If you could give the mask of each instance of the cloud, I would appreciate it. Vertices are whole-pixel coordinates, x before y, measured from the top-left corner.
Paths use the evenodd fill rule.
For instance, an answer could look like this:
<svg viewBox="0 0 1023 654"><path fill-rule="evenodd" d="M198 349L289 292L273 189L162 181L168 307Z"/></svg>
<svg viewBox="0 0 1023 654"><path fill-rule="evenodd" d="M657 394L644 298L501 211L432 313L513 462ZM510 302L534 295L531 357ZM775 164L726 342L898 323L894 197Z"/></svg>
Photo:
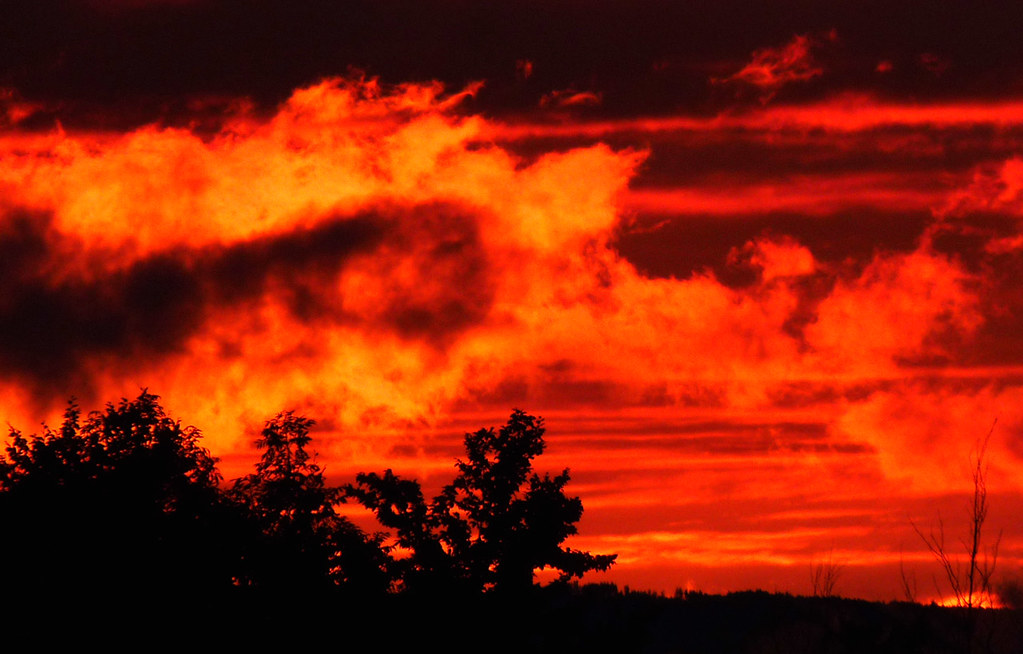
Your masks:
<svg viewBox="0 0 1023 654"><path fill-rule="evenodd" d="M270 116L239 112L213 134L150 126L120 134L69 131L5 136L0 181L7 198L2 237L7 303L0 310L5 337L0 363L9 374L0 394L12 422L35 411L26 398L57 408L68 394L125 395L144 385L165 396L171 409L206 427L218 453L245 451L244 425L263 419L269 407L296 407L350 434L324 444L327 460L386 465L395 452L424 451L428 441L398 440L393 433L485 407L518 403L566 411L708 412L724 420L780 410L779 425L797 424L811 408L832 421L843 402L859 403L911 366L954 353L951 343L970 339L984 324L973 273L923 240L899 252L877 251L859 267L819 256L820 244L785 233L749 234L721 250L722 266L744 267L749 274L743 284L729 284L709 267L682 277L645 275L615 245L635 192L628 187L649 153L599 144L519 155L492 137L502 126L460 108L464 93L447 94L438 84L387 86L366 78L329 80L297 91ZM869 460L885 443L837 430L832 443L789 427L758 433L721 429L725 437L693 436L688 446L670 439L617 464L676 469L707 464L711 448L733 472L705 476L706 492L738 492L733 470L755 458L810 475L795 462L815 457L833 462ZM879 183L877 178L838 177L802 199L798 178L781 197L802 212L825 196L848 197ZM600 464L573 449L582 474ZM848 475L867 475L861 462Z"/></svg>
<svg viewBox="0 0 1023 654"><path fill-rule="evenodd" d="M808 215L828 215L845 209L875 206L897 211L928 210L943 199L944 192L929 187L931 181L913 173L838 174L826 172L815 176L804 175L753 183L746 177L738 175L736 180L720 179L692 188L679 187L669 188L648 187L630 191L626 200L631 209L647 213L668 214L735 215L750 215L788 211Z"/></svg>
<svg viewBox="0 0 1023 654"><path fill-rule="evenodd" d="M252 398L236 406L235 420L255 406L282 405L308 396L309 384L325 383L325 393L347 398L342 423L384 406L400 419L428 415L437 402L458 394L461 381L492 359L496 375L520 360L499 350L522 329L521 321L539 308L530 298L544 296L560 305L601 291L606 244L618 215L614 199L643 155L600 146L544 155L527 164L479 139L482 120L459 117L451 111L464 94L443 95L439 85L387 87L365 80L331 80L297 92L269 119L239 114L214 135L202 137L183 129L146 127L123 134L61 132L7 135L0 144L5 154L0 180L7 197L2 244L14 254L5 261L4 347L2 364L37 402L61 403L68 394L131 392L119 378L131 367L129 383L162 380L161 391L204 416L213 409L186 370L200 370L212 386L243 370ZM281 373L291 355L316 369ZM563 289L537 292L554 274L566 277Z"/></svg>
<svg viewBox="0 0 1023 654"><path fill-rule="evenodd" d="M730 254L730 260L735 264L746 261L751 266L759 270L762 281L768 282L777 278L799 277L813 274L818 269L813 255L809 249L789 237L777 239L759 239L755 241L749 241L741 248L735 248Z"/></svg>
<svg viewBox="0 0 1023 654"><path fill-rule="evenodd" d="M1001 212L1016 216L1023 216L1023 159L1013 157L997 165L981 165L976 168L968 185L949 194L943 205L937 211L938 215L959 217L972 212Z"/></svg>
<svg viewBox="0 0 1023 654"><path fill-rule="evenodd" d="M847 92L822 100L798 104L761 107L745 112L724 112L711 117L688 115L652 115L609 120L597 120L555 125L522 121L487 125L493 139L510 142L534 138L566 138L579 137L598 138L638 134L662 134L675 132L720 133L726 130L755 130L773 134L791 132L794 136L805 139L810 131L824 131L829 138L863 132L874 132L876 136L887 136L882 130L904 130L924 127L945 130L966 130L978 127L1007 128L1023 124L1023 102L1015 100L964 100L952 102L907 103L884 100L862 92Z"/></svg>
<svg viewBox="0 0 1023 654"><path fill-rule="evenodd" d="M548 93L543 96L540 101L540 107L545 108L559 108L592 106L600 105L602 101L602 94L589 91L580 92L570 89L554 91Z"/></svg>
<svg viewBox="0 0 1023 654"><path fill-rule="evenodd" d="M25 101L15 90L0 87L0 127L12 127L24 122L38 112L43 109L43 104Z"/></svg>
<svg viewBox="0 0 1023 654"><path fill-rule="evenodd" d="M812 51L824 42L837 40L837 33L833 30L822 37L808 35L797 35L784 45L776 48L763 48L754 52L750 61L740 70L728 77L711 79L715 84L740 84L755 87L761 91L763 100L770 99L781 87L797 82L805 82L823 74L824 70L815 60Z"/></svg>
<svg viewBox="0 0 1023 654"><path fill-rule="evenodd" d="M905 485L905 490L916 494L967 493L972 492L971 457L990 429L992 433L986 457L989 468L986 481L994 494L1023 488L1023 479L1019 465L1023 452L1023 443L1018 435L1023 419L1019 387L998 389L985 384L955 384L943 385L918 380L903 382L885 392L878 392L865 401L849 406L833 427L838 436L876 445L879 462L886 477Z"/></svg>
<svg viewBox="0 0 1023 654"><path fill-rule="evenodd" d="M516 61L515 66L516 77L520 80L527 80L533 75L534 63L527 59L520 59Z"/></svg>
<svg viewBox="0 0 1023 654"><path fill-rule="evenodd" d="M305 324L369 324L407 337L441 341L487 313L486 263L476 250L470 222L448 207L431 206L366 212L352 216L327 215L315 226L223 245L211 244L196 248L177 247L141 255L122 267L109 269L102 251L82 251L75 237L54 232L50 216L13 210L0 221L0 250L3 254L0 311L0 366L48 401L64 393L91 394L90 369L100 364L120 368L140 361L153 362L185 352L185 343L227 308L251 310L270 295L292 320ZM398 281L363 305L346 298L336 279L355 258L369 254L380 277L395 277L394 266L415 266Z"/></svg>
<svg viewBox="0 0 1023 654"><path fill-rule="evenodd" d="M972 334L983 322L976 294L971 287L972 276L950 259L922 248L913 253L887 256L878 255L856 279L840 281L833 290L817 307L816 318L805 330L808 345L824 354L828 366L863 375L883 374L900 360L919 360L951 354L944 346L943 339L949 335Z"/></svg>

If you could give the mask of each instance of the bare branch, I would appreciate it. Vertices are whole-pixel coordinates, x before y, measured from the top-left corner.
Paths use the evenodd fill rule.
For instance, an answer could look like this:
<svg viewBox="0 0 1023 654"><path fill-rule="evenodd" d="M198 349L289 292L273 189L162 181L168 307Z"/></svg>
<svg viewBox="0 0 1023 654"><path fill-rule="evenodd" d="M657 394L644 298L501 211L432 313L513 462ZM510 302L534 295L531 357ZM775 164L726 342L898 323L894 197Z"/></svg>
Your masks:
<svg viewBox="0 0 1023 654"><path fill-rule="evenodd" d="M917 586L915 574L911 575L906 572L902 555L900 550L900 559L899 564L900 574L904 596L907 602L915 603L917 600Z"/></svg>
<svg viewBox="0 0 1023 654"><path fill-rule="evenodd" d="M841 574L844 569L844 565L834 560L833 555L833 551L829 551L826 559L812 564L811 571L811 580L813 596L818 597L830 597L834 596L834 589Z"/></svg>
<svg viewBox="0 0 1023 654"><path fill-rule="evenodd" d="M915 531L941 566L957 605L969 609L991 603L991 580L994 574L1001 537L1001 531L992 546L984 546L983 528L988 516L989 505L986 478L988 467L985 457L988 444L996 424L996 419L983 439L977 441L971 454L971 467L973 486L972 501L968 504L969 528L965 537L960 540L966 560L965 564L947 550L945 542L944 524L939 513L937 534L932 528L926 535L915 523L911 522Z"/></svg>

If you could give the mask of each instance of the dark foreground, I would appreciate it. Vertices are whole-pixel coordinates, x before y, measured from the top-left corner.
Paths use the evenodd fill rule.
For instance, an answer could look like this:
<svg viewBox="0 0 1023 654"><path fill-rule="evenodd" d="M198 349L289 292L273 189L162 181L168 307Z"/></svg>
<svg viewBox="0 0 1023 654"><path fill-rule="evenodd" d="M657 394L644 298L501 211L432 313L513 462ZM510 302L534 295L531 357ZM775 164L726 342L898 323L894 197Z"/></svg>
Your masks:
<svg viewBox="0 0 1023 654"><path fill-rule="evenodd" d="M229 651L486 652L762 653L931 653L1008 654L1023 653L1023 612L1004 609L977 611L970 615L958 609L898 602L880 603L846 599L800 597L756 591L717 595L690 593L673 598L640 592L621 592L609 584L549 587L514 597L492 594L457 597L392 595L371 598L303 593L281 595L239 590L238 595L200 598L107 598L37 597L5 611L6 635L29 634L38 643L91 643L138 651L225 648Z"/></svg>

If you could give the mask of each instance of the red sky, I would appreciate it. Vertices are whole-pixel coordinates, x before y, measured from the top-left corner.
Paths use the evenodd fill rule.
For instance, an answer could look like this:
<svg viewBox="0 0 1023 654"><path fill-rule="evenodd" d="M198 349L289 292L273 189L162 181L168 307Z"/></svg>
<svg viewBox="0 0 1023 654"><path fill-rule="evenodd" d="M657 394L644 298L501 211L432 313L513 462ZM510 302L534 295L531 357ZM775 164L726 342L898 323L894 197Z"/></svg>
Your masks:
<svg viewBox="0 0 1023 654"><path fill-rule="evenodd" d="M319 421L317 451L334 480L389 467L436 488L451 476L463 432L503 423L514 406L547 418L548 450L536 468L573 471L569 487L586 505L575 547L620 554L612 572L589 577L639 588L810 592L810 568L828 557L844 565L837 592L874 599L901 598L900 559L926 599L934 595L937 569L912 524L926 531L942 517L953 547L966 528L971 453L996 422L987 451L991 539L1003 531L998 566L1003 575L1023 575L1023 65L1023 46L998 3L979 9L956 4L796 3L776 10L735 2L308 2L300 8L275 0L77 1L20 2L0 33L0 415L23 430L56 417L72 394L88 408L148 386L175 416L201 427L228 477L248 472L255 430L278 409L294 408Z"/></svg>

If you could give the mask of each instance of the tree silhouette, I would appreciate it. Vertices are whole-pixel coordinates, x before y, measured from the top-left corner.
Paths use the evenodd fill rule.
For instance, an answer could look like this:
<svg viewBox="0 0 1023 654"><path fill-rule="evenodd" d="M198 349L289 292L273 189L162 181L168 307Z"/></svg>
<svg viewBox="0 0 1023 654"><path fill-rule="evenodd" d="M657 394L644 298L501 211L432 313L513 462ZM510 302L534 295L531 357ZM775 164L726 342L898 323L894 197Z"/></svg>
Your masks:
<svg viewBox="0 0 1023 654"><path fill-rule="evenodd" d="M323 472L305 449L311 439L308 432L314 421L288 412L281 413L267 422L256 445L263 453L254 473L234 481L231 494L248 512L261 531L246 557L246 568L240 583L274 589L291 588L325 588L342 585L362 591L383 590L389 585L385 575L385 555L380 546L380 537L369 537L334 509L343 497L340 489L326 485Z"/></svg>
<svg viewBox="0 0 1023 654"><path fill-rule="evenodd" d="M391 549L402 549L409 555L391 559L388 564L398 590L429 594L457 592L468 589L467 577L460 572L455 559L445 547L434 505L427 505L418 481L402 479L388 469L381 475L374 473L358 473L356 485L348 485L345 489L347 496L355 499L373 512L383 527L395 530L396 541Z"/></svg>
<svg viewBox="0 0 1023 654"><path fill-rule="evenodd" d="M465 435L466 459L457 461L457 476L428 504L417 481L401 479L391 472L358 475L355 486L331 487L308 449L313 421L286 411L267 421L255 445L263 452L253 472L222 491L215 458L199 444L201 433L167 416L155 395L144 391L134 400L123 399L83 418L77 403L70 402L59 429L27 437L12 428L5 456L0 454L0 555L6 563L0 586L9 599L30 592L82 601L101 590L125 606L166 607L177 598L211 601L244 588L270 591L244 595L257 601L343 588L361 598L390 589L437 592L494 590L513 592L530 588L535 570L549 565L567 579L610 567L616 556L590 554L562 546L582 515L582 501L564 494L568 471L555 476L534 474L531 461L544 451L543 421L516 410L505 426ZM351 496L373 511L382 525L397 532L395 547L384 548L384 534L368 535L337 511L338 504Z"/></svg>
<svg viewBox="0 0 1023 654"><path fill-rule="evenodd" d="M200 593L230 586L235 542L231 534L230 508L219 493L216 460L198 444L201 433L168 417L153 394L144 391L135 399L107 405L103 412L92 412L83 422L78 404L70 402L58 431L44 426L43 434L26 437L12 427L5 456L0 457L0 521L4 532L0 552L7 565L4 581L8 590L35 590L65 597L90 592L101 587L124 599L157 589L169 598L175 591Z"/></svg>
<svg viewBox="0 0 1023 654"><path fill-rule="evenodd" d="M996 420L983 440L978 440L971 455L973 490L972 500L969 505L967 536L960 541L966 559L965 563L946 545L944 523L939 513L937 533L932 528L926 535L915 523L911 523L915 531L941 566L957 607L963 610L963 644L966 652L975 651L979 624L979 608L993 606L994 587L992 581L995 570L1002 533L1000 531L992 543L988 543L984 535L984 526L988 517L987 464L985 457L988 443L994 431ZM936 578L934 587L940 591Z"/></svg>
<svg viewBox="0 0 1023 654"><path fill-rule="evenodd" d="M591 570L607 570L617 555L595 555L561 546L565 539L578 531L575 526L584 511L580 499L566 496L564 488L570 477L567 469L555 477L533 473L531 461L545 450L543 420L515 409L506 425L497 430L487 428L465 435L466 460L457 460L458 476L427 506L418 482L399 479L389 470L383 475L359 474L356 486L348 486L348 493L374 512L383 526L397 530L397 544L412 551L400 572L410 584L446 576L473 589L518 592L531 587L535 568L550 567L560 571L562 580L578 577Z"/></svg>

